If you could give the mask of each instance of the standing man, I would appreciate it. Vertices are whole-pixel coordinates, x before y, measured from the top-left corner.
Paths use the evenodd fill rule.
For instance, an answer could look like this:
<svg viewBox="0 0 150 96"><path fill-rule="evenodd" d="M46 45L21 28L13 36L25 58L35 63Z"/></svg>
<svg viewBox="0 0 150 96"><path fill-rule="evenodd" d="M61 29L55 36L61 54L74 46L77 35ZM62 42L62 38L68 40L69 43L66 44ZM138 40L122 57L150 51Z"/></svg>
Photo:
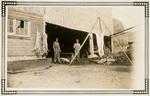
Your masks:
<svg viewBox="0 0 150 96"><path fill-rule="evenodd" d="M75 56L77 54L76 59L79 63L80 53L80 51L79 53L81 45L80 44L78 39L76 39L76 42L73 47L74 48Z"/></svg>
<svg viewBox="0 0 150 96"><path fill-rule="evenodd" d="M61 51L60 46L58 40L58 38L56 38L56 40L53 44L54 56L54 63L58 63L56 62L60 63L60 53Z"/></svg>

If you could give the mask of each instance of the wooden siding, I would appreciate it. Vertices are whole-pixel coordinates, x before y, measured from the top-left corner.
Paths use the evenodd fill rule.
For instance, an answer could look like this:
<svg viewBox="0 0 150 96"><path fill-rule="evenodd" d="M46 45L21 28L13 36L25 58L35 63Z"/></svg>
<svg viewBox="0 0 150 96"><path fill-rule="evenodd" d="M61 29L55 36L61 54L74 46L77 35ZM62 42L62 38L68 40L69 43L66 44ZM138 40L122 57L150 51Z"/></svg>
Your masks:
<svg viewBox="0 0 150 96"><path fill-rule="evenodd" d="M34 48L36 38L37 30L37 26L39 31L40 32L44 32L44 24L43 20L44 22L43 16L41 16L37 14L26 13L25 11L19 11L11 10L9 11L8 9L8 17L11 17L15 19L27 20L28 21L31 23L30 37L17 37L9 35L8 38L7 42L8 40L7 46L8 44L7 48L8 46L8 57L26 56L32 56L36 55L32 52L33 47Z"/></svg>

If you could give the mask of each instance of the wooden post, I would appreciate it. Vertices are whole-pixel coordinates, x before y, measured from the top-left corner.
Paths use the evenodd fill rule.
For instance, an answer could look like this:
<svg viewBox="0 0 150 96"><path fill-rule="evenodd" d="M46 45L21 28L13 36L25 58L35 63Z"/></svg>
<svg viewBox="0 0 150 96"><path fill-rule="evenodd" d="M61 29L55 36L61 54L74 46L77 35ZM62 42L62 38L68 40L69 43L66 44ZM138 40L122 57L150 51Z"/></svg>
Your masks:
<svg viewBox="0 0 150 96"><path fill-rule="evenodd" d="M82 44L79 50L74 56L70 62L69 65L71 65L74 60L79 53L81 49L90 35L91 35L94 28L98 20L96 18L96 21L88 34Z"/></svg>

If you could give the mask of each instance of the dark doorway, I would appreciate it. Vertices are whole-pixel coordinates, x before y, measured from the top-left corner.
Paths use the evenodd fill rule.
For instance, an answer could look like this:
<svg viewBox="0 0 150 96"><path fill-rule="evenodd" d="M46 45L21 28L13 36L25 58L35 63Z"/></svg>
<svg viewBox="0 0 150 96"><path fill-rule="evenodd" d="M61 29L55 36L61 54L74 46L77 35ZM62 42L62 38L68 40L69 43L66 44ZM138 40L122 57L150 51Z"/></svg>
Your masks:
<svg viewBox="0 0 150 96"><path fill-rule="evenodd" d="M46 23L46 32L48 36L48 49L51 51L48 53L48 57L53 57L53 43L58 36L59 40L59 41L61 49L61 53L73 53L74 51L73 46L77 38L78 39L79 39L80 44L82 44L88 33L88 32L81 31L72 29L57 25L49 23ZM89 44L89 42L88 39L81 50L81 56L85 56L83 55L86 54L88 50Z"/></svg>

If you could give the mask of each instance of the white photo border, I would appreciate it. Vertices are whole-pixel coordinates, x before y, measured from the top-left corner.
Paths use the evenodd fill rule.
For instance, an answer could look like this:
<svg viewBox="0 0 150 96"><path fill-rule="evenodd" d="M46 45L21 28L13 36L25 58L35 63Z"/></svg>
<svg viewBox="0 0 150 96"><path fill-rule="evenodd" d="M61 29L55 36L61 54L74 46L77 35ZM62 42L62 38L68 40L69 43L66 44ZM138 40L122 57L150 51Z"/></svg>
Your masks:
<svg viewBox="0 0 150 96"><path fill-rule="evenodd" d="M2 37L2 45L1 56L2 54L1 63L1 93L2 95L6 95L25 94L149 94L149 2L47 2L29 1L1 1L1 17L2 23L1 27ZM12 90L14 91L6 89L6 82L7 84L6 75L7 71L5 67L6 67L7 62L5 57L7 56L6 51L6 47L5 49L6 43L6 28L5 30L6 24L5 26L6 20L6 6L18 6L16 5L23 6L45 6L142 6L146 9L144 9L145 13L145 80L144 85L145 83L145 88L142 90Z"/></svg>

